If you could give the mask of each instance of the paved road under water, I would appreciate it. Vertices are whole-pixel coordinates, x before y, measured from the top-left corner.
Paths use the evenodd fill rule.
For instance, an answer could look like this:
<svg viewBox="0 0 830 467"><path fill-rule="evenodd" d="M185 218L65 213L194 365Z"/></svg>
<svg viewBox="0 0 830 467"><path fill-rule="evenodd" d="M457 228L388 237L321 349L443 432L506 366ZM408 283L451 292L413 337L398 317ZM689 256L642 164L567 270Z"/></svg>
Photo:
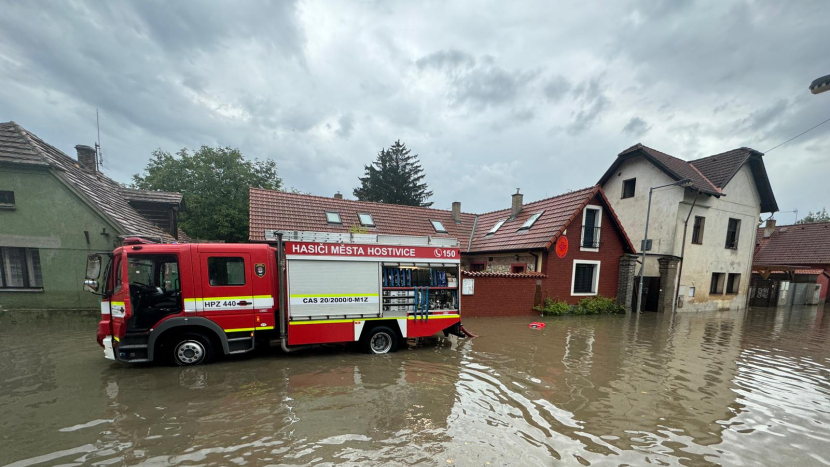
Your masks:
<svg viewBox="0 0 830 467"><path fill-rule="evenodd" d="M265 465L269 464L554 465L827 465L830 461L830 313L811 308L792 310L759 310L694 314L549 318L544 330L528 330L526 318L465 319L466 326L481 337L474 339L435 339L388 356L372 356L331 348L290 356L275 352L193 368L130 366L108 362L94 340L95 320L0 318L0 465Z"/></svg>

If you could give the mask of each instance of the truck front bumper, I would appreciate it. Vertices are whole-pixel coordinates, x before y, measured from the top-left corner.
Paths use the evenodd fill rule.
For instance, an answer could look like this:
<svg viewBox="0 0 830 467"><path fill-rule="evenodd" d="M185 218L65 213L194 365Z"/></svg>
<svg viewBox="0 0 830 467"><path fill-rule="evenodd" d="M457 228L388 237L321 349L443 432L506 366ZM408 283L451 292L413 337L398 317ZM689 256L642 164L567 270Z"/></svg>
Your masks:
<svg viewBox="0 0 830 467"><path fill-rule="evenodd" d="M104 354L105 358L112 360L116 360L115 356L113 346L112 344L113 340L112 336L106 336L103 340Z"/></svg>

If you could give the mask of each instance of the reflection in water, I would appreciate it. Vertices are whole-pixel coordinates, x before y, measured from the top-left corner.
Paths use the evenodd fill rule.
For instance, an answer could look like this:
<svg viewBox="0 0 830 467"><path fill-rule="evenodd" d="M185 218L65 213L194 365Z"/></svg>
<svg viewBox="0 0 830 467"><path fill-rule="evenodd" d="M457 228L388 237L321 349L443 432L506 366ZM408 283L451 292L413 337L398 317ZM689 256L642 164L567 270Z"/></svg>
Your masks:
<svg viewBox="0 0 830 467"><path fill-rule="evenodd" d="M278 464L549 465L560 459L565 464L751 465L755 464L830 465L830 351L828 347L828 316L815 308L693 314L550 318L543 330L527 329L527 319L471 319L464 322L481 337L472 340L432 339L392 355L370 356L328 347L288 357L277 352L196 368L129 366L107 362L88 331L96 326L84 320L55 319L13 323L0 316L0 465L257 465Z"/></svg>

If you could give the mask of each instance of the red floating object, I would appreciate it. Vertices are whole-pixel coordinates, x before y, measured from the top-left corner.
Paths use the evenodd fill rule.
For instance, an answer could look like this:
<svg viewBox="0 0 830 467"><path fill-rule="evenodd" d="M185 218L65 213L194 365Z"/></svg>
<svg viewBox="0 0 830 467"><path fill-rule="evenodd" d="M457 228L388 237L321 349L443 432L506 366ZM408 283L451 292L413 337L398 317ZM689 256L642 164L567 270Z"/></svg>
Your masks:
<svg viewBox="0 0 830 467"><path fill-rule="evenodd" d="M541 329L545 328L546 324L541 322L533 322L529 324L529 328L534 329Z"/></svg>

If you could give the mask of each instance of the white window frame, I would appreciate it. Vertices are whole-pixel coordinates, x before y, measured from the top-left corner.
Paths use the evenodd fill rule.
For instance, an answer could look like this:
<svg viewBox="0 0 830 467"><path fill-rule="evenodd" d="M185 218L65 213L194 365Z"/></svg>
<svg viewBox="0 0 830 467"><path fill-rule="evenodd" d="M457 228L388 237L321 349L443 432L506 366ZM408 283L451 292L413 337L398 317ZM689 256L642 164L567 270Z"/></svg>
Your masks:
<svg viewBox="0 0 830 467"><path fill-rule="evenodd" d="M584 241L586 211L589 209L594 209L599 211L596 218L597 223L596 223L595 227L599 229L597 232L597 236L595 240L598 243L600 240L601 229L602 215L602 206L589 204L583 208L582 223L581 235L580 242L580 251L589 252L598 252L600 248L583 247Z"/></svg>
<svg viewBox="0 0 830 467"><path fill-rule="evenodd" d="M598 290L600 274L601 261L595 260L584 260L574 259L572 267L572 279L570 291L571 291L571 296L594 296L598 295ZM592 292L588 293L578 293L574 292L576 266L579 264L588 264L595 265L594 272L594 276L592 280Z"/></svg>
<svg viewBox="0 0 830 467"><path fill-rule="evenodd" d="M430 219L430 221L436 233L448 233L446 229L441 221L437 220Z"/></svg>

